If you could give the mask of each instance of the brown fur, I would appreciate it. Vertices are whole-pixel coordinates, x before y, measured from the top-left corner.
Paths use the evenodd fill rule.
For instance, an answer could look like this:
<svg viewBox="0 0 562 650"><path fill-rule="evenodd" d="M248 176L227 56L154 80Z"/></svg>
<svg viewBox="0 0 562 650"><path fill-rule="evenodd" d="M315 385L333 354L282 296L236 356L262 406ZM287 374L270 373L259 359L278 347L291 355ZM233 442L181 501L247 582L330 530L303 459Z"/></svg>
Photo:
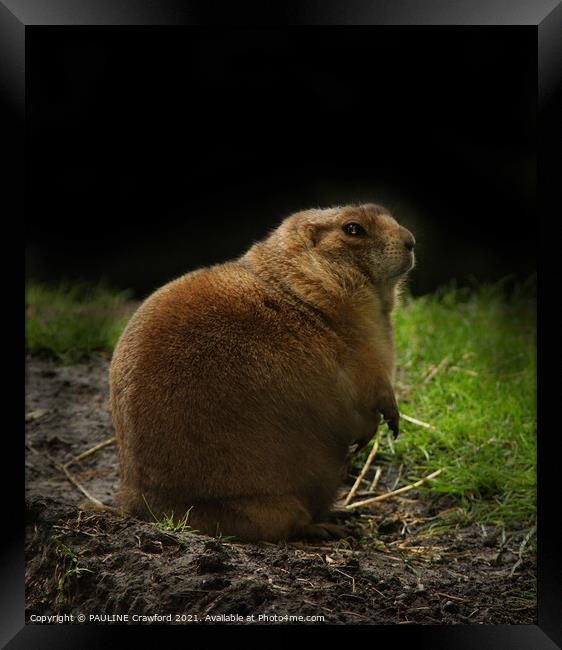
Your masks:
<svg viewBox="0 0 562 650"><path fill-rule="evenodd" d="M182 516L190 507L189 524L203 533L235 535L246 540L275 540L317 531L326 518L341 479L341 470L351 443L365 444L375 433L380 413L397 433L399 417L393 393L394 355L390 315L399 281L413 265L412 235L393 220L383 208L372 204L300 212L286 219L267 239L254 245L241 259L191 272L160 288L144 302L131 319L114 352L110 372L111 407L118 440L121 471L120 505L137 517L149 517L147 503L154 514ZM361 223L368 233L365 237L351 237L341 229L347 222Z"/></svg>

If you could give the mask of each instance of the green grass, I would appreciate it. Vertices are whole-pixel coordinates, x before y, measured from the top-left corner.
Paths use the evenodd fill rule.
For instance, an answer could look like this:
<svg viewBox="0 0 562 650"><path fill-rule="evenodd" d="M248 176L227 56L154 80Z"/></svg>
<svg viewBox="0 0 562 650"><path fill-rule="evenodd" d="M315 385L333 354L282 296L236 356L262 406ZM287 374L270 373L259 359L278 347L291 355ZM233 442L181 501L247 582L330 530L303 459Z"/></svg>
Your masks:
<svg viewBox="0 0 562 650"><path fill-rule="evenodd" d="M401 435L392 443L387 436L378 455L393 463L402 463L408 471L408 483L443 467L442 473L431 482L431 489L457 498L465 517L482 523L508 525L517 521L531 526L536 512L536 309L533 278L526 285L507 290L502 284L478 287L473 290L450 288L416 299L406 298L395 314L397 358L397 389L400 412L431 425L429 429L401 419ZM429 373L437 367L441 369L428 380ZM357 461L359 466L367 451Z"/></svg>
<svg viewBox="0 0 562 650"><path fill-rule="evenodd" d="M171 532L177 534L184 534L188 535L197 533L198 531L192 528L188 523L189 515L192 508L189 508L182 517L176 518L175 519L173 511L169 514L164 513L160 519L154 513L143 494L143 499L147 508L147 509L153 520L154 525L161 530ZM185 538L179 536L178 540L181 544L185 544Z"/></svg>
<svg viewBox="0 0 562 650"><path fill-rule="evenodd" d="M45 352L57 358L64 363L72 363L88 358L95 352L104 353L111 352L128 318L127 301L128 296L126 292L113 292L101 286L71 285L48 286L31 282L26 285L26 346L28 350Z"/></svg>
<svg viewBox="0 0 562 650"><path fill-rule="evenodd" d="M62 542L61 542L57 535L53 540L59 556L63 558L63 566L62 568L57 565L57 572L60 574L57 581L57 590L56 605L60 606L64 600L66 591L68 587L69 580L74 576L80 577L83 572L94 573L89 569L78 566L79 559L70 547ZM70 566L64 566L70 563Z"/></svg>
<svg viewBox="0 0 562 650"><path fill-rule="evenodd" d="M393 443L385 436L377 459L404 465L405 480L409 482L442 468L442 473L431 482L431 489L457 498L466 518L487 524L508 525L517 521L531 526L535 519L536 455L536 338L534 286L532 281L525 286L508 288L502 284L464 289L449 287L434 294L414 299L406 296L394 314L397 355L397 394L401 413L430 424L431 428L415 425L402 418L400 436ZM114 293L100 287L62 286L55 288L30 283L26 290L26 337L28 349L47 351L66 363L86 358L97 352L110 353L128 318L127 294ZM355 460L358 467L364 461L368 448ZM176 523L162 522L166 529L173 530ZM428 381L428 376L437 366L438 370Z"/></svg>

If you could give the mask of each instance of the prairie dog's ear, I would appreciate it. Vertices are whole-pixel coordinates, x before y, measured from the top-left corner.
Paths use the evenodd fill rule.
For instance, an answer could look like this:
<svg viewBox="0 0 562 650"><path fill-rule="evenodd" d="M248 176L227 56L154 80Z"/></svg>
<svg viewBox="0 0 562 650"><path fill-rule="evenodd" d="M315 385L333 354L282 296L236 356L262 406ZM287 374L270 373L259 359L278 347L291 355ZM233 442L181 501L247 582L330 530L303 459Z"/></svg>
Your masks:
<svg viewBox="0 0 562 650"><path fill-rule="evenodd" d="M311 247L315 247L319 241L320 235L320 229L319 225L308 222L298 226L297 230L300 238L305 242Z"/></svg>

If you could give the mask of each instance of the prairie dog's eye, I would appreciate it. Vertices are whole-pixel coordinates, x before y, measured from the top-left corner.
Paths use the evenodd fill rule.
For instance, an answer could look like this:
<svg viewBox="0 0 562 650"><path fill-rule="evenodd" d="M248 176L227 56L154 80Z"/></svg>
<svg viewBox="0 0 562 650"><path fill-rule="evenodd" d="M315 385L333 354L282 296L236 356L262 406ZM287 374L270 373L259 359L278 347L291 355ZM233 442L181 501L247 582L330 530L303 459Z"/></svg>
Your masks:
<svg viewBox="0 0 562 650"><path fill-rule="evenodd" d="M344 224L343 229L345 233L351 236L365 236L366 232L364 228L359 224L355 222Z"/></svg>

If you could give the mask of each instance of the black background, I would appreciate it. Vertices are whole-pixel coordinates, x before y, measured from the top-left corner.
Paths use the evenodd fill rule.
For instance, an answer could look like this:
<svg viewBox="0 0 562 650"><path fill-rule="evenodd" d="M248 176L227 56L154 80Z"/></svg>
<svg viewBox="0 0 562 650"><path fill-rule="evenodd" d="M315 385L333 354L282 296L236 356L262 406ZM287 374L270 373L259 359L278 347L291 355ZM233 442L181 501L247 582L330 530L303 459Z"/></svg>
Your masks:
<svg viewBox="0 0 562 650"><path fill-rule="evenodd" d="M195 267L236 257L289 213L302 208L371 200L386 205L417 237L418 266L409 283L415 295L449 282L492 281L509 274L524 280L536 267L535 187L536 183L537 37L534 29L511 27L466 28L460 27L366 27L350 29L336 26L256 29L195 27L31 28L27 33L26 256L27 277L48 281L71 280L103 281L118 288L132 288L138 298L170 279Z"/></svg>

